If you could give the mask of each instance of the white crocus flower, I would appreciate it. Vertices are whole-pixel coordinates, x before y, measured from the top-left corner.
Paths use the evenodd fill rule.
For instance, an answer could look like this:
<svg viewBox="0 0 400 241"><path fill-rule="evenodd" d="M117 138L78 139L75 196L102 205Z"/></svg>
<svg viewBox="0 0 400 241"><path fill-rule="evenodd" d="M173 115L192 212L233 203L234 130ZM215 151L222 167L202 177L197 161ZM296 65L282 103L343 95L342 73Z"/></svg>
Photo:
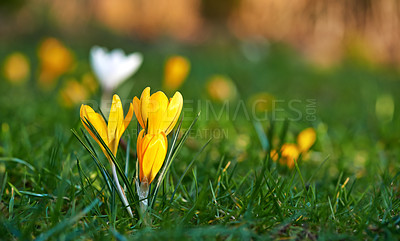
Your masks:
<svg viewBox="0 0 400 241"><path fill-rule="evenodd" d="M134 53L127 55L120 49L115 49L109 52L105 48L94 46L91 50L91 64L94 72L97 77L104 92L112 92L122 83L135 73L138 69L142 63L143 59L142 55L139 53Z"/></svg>
<svg viewBox="0 0 400 241"><path fill-rule="evenodd" d="M100 107L104 115L107 116L110 108L111 102L109 102L110 98L113 94L118 86L125 81L137 71L142 63L143 59L142 55L139 53L134 53L127 55L120 49L115 49L109 52L104 48L98 46L94 46L91 50L91 65L93 70L99 81L103 91L101 105Z"/></svg>

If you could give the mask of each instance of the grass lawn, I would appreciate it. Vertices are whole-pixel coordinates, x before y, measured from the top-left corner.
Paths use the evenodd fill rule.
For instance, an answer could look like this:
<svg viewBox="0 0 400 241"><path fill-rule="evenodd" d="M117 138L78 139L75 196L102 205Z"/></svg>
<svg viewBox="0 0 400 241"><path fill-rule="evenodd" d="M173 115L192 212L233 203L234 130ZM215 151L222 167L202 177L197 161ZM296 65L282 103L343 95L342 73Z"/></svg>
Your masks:
<svg viewBox="0 0 400 241"><path fill-rule="evenodd" d="M168 171L145 223L136 213L131 219L113 188L109 188L103 171L110 172L107 160L98 146L83 129L79 116L79 105L67 109L60 105L59 89L68 78L80 79L83 74L90 71L87 46L72 46L76 61L74 68L59 78L59 82L53 91L44 91L37 86L38 64L35 50L37 41L28 45L1 45L0 54L2 59L13 49L21 50L30 58L32 74L28 82L16 86L0 78L0 240L7 240L259 240L349 240L354 239L395 240L400 238L400 122L400 74L395 68L378 66L350 57L334 67L324 68L312 65L292 50L279 44L245 46L235 43L200 46L177 46L172 43L134 46L123 43L127 50L143 52L144 62L138 73L118 89L126 114L133 97L140 95L145 86L151 86L153 92L161 89L164 62L169 55L180 54L191 60L191 72L180 90L184 99L180 139L200 111L200 115ZM301 155L293 169L271 159L270 150L279 150L283 143L295 143L297 134L309 127L314 128L318 139L308 152ZM120 167L125 170L127 156L129 165L127 179L131 182L135 178L137 122L134 118L122 138L127 148L120 146L117 157ZM236 98L223 102L212 101L207 92L207 81L215 74L228 76L236 87ZM257 112L249 102L253 95L265 91L276 100L273 110ZM75 130L80 138L90 142L98 157L97 163L70 130ZM98 91L86 101L97 110L101 95Z"/></svg>

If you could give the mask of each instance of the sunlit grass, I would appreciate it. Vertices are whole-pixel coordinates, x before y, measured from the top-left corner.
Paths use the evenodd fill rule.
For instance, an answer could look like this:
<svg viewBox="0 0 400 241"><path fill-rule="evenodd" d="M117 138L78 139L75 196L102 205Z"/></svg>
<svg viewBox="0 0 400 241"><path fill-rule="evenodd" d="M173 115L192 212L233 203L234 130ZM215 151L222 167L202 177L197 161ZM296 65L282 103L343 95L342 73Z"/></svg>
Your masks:
<svg viewBox="0 0 400 241"><path fill-rule="evenodd" d="M160 175L165 175L163 182L152 182L151 190L156 194L151 202L151 224L145 226L137 213L131 218L121 203L111 180L108 160L90 136L82 132L78 106L68 109L60 106L58 92L44 93L37 84L34 73L24 85L15 85L0 79L0 211L0 234L2 239L75 240L98 240L114 238L118 240L169 239L263 240L268 239L373 239L378 238L397 239L399 234L399 135L398 110L400 91L398 73L390 69L370 69L349 62L331 69L319 69L306 63L299 57L282 46L272 45L265 56L255 63L247 59L240 48L234 45L218 52L214 46L188 49L182 48L180 53L190 60L190 73L179 90L185 98L181 130L167 137L180 151L171 153L171 164L161 169ZM164 61L172 54L162 49L145 49L143 66L132 79L123 84L117 92L121 97L125 109L134 96L138 96L146 85L161 90ZM137 124L134 119L123 136L125 147L121 146L114 161L118 164L120 174L125 175L126 160L129 160L128 174L121 184L125 184L132 206L139 204L133 190L135 176ZM305 156L301 154L291 170L270 157L271 150L278 150L286 143L296 143L298 134L310 126L316 131L316 141ZM207 87L208 81L215 75L227 77L236 88L235 98L220 102L211 102ZM274 109L284 109L275 115L269 107L262 113L252 111L253 95L264 91L280 102ZM83 64L65 75L79 79L90 70L86 54L76 56ZM98 112L101 96L98 92L88 103ZM55 85L57 91L68 78L61 77ZM76 130L76 134L86 146L82 146L70 129ZM200 112L200 116L189 132L187 130ZM31 63L37 56L28 55Z"/></svg>

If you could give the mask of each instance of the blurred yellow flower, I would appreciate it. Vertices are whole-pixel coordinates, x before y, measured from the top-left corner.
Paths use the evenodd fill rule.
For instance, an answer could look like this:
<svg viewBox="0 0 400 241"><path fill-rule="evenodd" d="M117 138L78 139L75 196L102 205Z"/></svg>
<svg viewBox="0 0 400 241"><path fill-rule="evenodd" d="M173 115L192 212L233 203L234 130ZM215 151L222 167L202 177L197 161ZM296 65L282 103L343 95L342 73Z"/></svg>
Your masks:
<svg viewBox="0 0 400 241"><path fill-rule="evenodd" d="M29 77L30 73L30 66L28 58L23 54L19 52L14 52L7 57L4 62L3 73L5 78L10 82L15 84L19 84L25 82L26 82Z"/></svg>
<svg viewBox="0 0 400 241"><path fill-rule="evenodd" d="M108 159L112 164L111 158L101 144L100 140L96 136L90 129L87 122L88 120L96 130L102 139L112 152L114 156L116 156L120 139L122 135L128 126L132 118L133 114L133 109L131 104L128 112L125 119L123 115L123 110L122 106L121 101L118 95L115 95L114 94L107 125L101 114L95 112L90 106L86 105L82 105L80 111L80 116L82 123L86 129L92 137L100 146Z"/></svg>
<svg viewBox="0 0 400 241"><path fill-rule="evenodd" d="M40 71L39 82L40 86L46 89L51 89L54 85L57 78L64 73L68 71L71 67L73 63L73 56L71 52L58 40L54 38L48 38L43 41L39 47L38 55L40 62Z"/></svg>
<svg viewBox="0 0 400 241"><path fill-rule="evenodd" d="M66 107L72 107L80 103L89 97L89 94L86 88L80 83L74 79L71 79L66 82L64 87L60 90L61 103Z"/></svg>
<svg viewBox="0 0 400 241"><path fill-rule="evenodd" d="M274 105L275 97L272 95L266 92L260 92L262 93L258 93L250 97L249 102L250 107L252 111L257 112L264 112L271 111L274 109Z"/></svg>
<svg viewBox="0 0 400 241"><path fill-rule="evenodd" d="M298 147L300 152L304 152L308 151L315 142L316 140L316 134L315 130L311 127L309 128L307 128L300 132L297 137L297 141Z"/></svg>
<svg viewBox="0 0 400 241"><path fill-rule="evenodd" d="M287 167L291 169L295 166L294 160L298 161L297 160L300 154L300 153L296 144L288 143L287 144L283 144L280 151L281 155L280 159L279 160L280 164L289 166ZM277 161L279 157L278 152L277 154L276 150L272 150L274 151L271 151L271 156L272 160Z"/></svg>
<svg viewBox="0 0 400 241"><path fill-rule="evenodd" d="M297 137L297 143L287 143L283 144L280 150L280 155L281 153L280 160L279 157L279 153L275 150L271 151L270 155L273 161L277 161L278 159L281 165L287 165L291 169L295 166L294 160L298 161L297 160L301 153L305 159L308 151L316 141L316 133L314 129L310 127L303 130Z"/></svg>
<svg viewBox="0 0 400 241"><path fill-rule="evenodd" d="M159 133L155 134L145 134L146 130L144 128L139 134L137 141L137 153L139 162L140 172L140 182L150 184L154 179L158 172L162 166L167 152L167 147L168 145L166 135L164 132Z"/></svg>
<svg viewBox="0 0 400 241"><path fill-rule="evenodd" d="M234 84L231 79L225 76L220 75L216 75L211 77L206 86L208 94L212 100L220 102L222 102L226 100L233 100L236 96L236 88Z"/></svg>
<svg viewBox="0 0 400 241"><path fill-rule="evenodd" d="M140 100L135 96L133 100L133 108L135 112L136 117L143 129L147 129L147 134L159 134L160 132L164 132L166 136L171 132L179 118L183 105L183 98L180 92L176 92L173 97L169 100L163 92L159 91L151 95L150 94L150 87L146 87L143 91L141 95Z"/></svg>
<svg viewBox="0 0 400 241"><path fill-rule="evenodd" d="M164 86L167 90L172 91L177 90L182 84L185 80L189 73L190 69L190 62L187 58L180 56L171 56L166 62L164 72Z"/></svg>
<svg viewBox="0 0 400 241"><path fill-rule="evenodd" d="M98 89L99 86L98 83L92 74L88 73L87 73L82 76L82 83L91 93L95 93Z"/></svg>

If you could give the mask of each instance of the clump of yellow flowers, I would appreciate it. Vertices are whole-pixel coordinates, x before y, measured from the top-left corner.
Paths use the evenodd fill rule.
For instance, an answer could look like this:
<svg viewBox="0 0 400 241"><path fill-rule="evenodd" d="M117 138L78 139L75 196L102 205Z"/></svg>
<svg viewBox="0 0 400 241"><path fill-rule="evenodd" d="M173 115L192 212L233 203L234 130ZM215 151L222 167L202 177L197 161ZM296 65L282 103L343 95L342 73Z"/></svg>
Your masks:
<svg viewBox="0 0 400 241"><path fill-rule="evenodd" d="M297 137L296 143L287 143L283 144L280 150L280 158L279 153L275 150L271 151L270 155L273 161L279 161L280 164L285 165L291 170L295 165L295 161L297 161L301 153L304 159L306 156L310 148L312 147L316 140L316 134L315 130L311 127L309 127L300 132Z"/></svg>
<svg viewBox="0 0 400 241"><path fill-rule="evenodd" d="M172 98L168 99L164 93L160 91L150 95L150 87L144 89L140 98L135 97L130 105L129 111L124 119L123 109L121 101L118 95L114 95L107 124L101 114L97 113L88 105L82 105L80 111L81 120L85 128L93 138L100 146L110 163L115 184L121 198L129 214L133 216L130 206L123 190L119 183L117 174L113 160L106 148L110 149L112 156L116 156L120 139L130 123L134 112L142 129L139 134L137 140L137 153L139 169L139 178L136 182L137 189L142 211L146 209L148 205L148 200L149 186L157 175L164 162L167 153L168 143L166 136L172 131L178 120L183 106L183 96L177 91ZM96 130L97 134L93 133L93 128Z"/></svg>

